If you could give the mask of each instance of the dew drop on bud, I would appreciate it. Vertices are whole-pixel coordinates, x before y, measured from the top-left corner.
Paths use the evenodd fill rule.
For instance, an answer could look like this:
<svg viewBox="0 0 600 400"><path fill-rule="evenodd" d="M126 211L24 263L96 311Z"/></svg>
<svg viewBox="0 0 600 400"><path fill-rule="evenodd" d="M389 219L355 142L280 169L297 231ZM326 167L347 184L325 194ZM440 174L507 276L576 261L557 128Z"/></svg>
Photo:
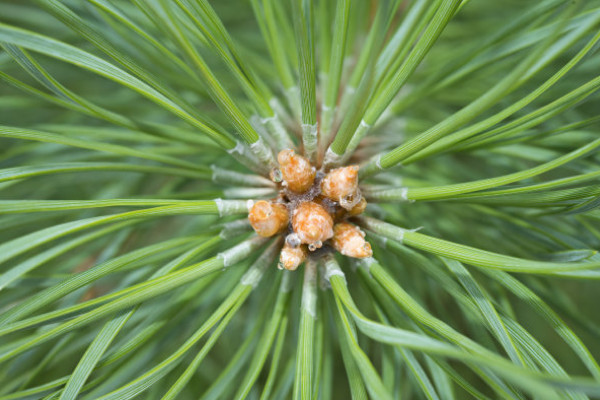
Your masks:
<svg viewBox="0 0 600 400"><path fill-rule="evenodd" d="M367 204L367 202L364 197L361 196L361 198L352 208L348 210L348 214L351 216L355 216L363 213L366 208Z"/></svg>
<svg viewBox="0 0 600 400"><path fill-rule="evenodd" d="M283 176L281 170L278 168L272 168L269 174L272 181L277 183L282 181L283 180Z"/></svg>
<svg viewBox="0 0 600 400"><path fill-rule="evenodd" d="M285 243L291 247L295 248L301 245L301 241L299 237L296 233L292 233L288 235L285 240Z"/></svg>
<svg viewBox="0 0 600 400"><path fill-rule="evenodd" d="M316 241L314 242L309 244L308 247L308 248L311 252L316 250L322 247L322 242L320 241Z"/></svg>
<svg viewBox="0 0 600 400"><path fill-rule="evenodd" d="M340 199L340 206L346 209L350 209L354 206L353 202L354 202L355 195L353 193L348 195L347 195Z"/></svg>

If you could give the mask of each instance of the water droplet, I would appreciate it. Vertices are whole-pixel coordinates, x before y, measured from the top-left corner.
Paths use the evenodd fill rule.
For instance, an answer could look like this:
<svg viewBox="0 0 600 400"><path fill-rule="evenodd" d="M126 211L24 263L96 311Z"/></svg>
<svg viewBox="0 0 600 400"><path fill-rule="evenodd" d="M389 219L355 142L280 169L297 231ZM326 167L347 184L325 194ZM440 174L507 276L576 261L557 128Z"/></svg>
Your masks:
<svg viewBox="0 0 600 400"><path fill-rule="evenodd" d="M319 248L321 248L323 244L322 241L316 241L308 245L308 247L310 251L314 251L318 249Z"/></svg>
<svg viewBox="0 0 600 400"><path fill-rule="evenodd" d="M359 203L362 197L359 193L352 193L342 198L340 198L339 202L340 206L347 210L348 210L352 209L355 205Z"/></svg>
<svg viewBox="0 0 600 400"><path fill-rule="evenodd" d="M273 168L270 172L270 177L272 181L277 182L281 182L283 179L282 173L280 169L278 168Z"/></svg>
<svg viewBox="0 0 600 400"><path fill-rule="evenodd" d="M291 247L295 248L301 245L301 241L299 237L296 233L291 233L293 234L289 234L286 238L286 243Z"/></svg>

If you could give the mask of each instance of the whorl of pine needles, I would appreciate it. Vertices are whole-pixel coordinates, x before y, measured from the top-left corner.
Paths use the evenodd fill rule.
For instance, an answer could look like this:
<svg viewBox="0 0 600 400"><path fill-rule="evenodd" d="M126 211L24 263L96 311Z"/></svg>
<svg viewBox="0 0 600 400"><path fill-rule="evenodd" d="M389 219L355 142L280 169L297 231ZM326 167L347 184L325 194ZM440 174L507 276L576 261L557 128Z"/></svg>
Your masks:
<svg viewBox="0 0 600 400"><path fill-rule="evenodd" d="M0 2L0 399L399 399L600 399L600 315L598 311L600 268L599 102L600 74L600 0L218 0L4 0Z"/></svg>

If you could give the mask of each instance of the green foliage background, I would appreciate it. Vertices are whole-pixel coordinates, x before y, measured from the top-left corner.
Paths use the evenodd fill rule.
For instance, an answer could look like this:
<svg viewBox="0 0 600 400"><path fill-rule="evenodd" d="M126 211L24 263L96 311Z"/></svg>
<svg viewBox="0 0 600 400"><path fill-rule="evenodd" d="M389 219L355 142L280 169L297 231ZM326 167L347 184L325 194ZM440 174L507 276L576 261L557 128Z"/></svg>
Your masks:
<svg viewBox="0 0 600 400"><path fill-rule="evenodd" d="M600 398L600 323L598 285L600 262L599 162L600 1L369 0L3 0L0 4L0 399L198 399L234 398L577 399ZM294 145L315 160L361 164L361 190L369 202L366 217L357 219L374 248L374 258L359 263L328 253L292 273L275 268L279 242L254 239L246 219L245 199L272 198L275 188L266 178L278 150Z"/></svg>

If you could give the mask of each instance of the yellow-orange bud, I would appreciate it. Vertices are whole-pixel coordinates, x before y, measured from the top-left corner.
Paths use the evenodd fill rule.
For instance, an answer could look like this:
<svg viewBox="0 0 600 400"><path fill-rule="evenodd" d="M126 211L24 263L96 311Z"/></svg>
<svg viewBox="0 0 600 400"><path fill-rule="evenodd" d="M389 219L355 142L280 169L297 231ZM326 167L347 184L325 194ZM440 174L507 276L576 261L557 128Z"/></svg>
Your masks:
<svg viewBox="0 0 600 400"><path fill-rule="evenodd" d="M327 240L333 236L333 220L330 214L320 205L314 202L304 202L295 209L292 218L292 226L294 231L302 243L308 244L311 251L322 246L323 241Z"/></svg>
<svg viewBox="0 0 600 400"><path fill-rule="evenodd" d="M293 247L286 243L281 250L280 257L279 267L284 268L288 270L296 270L300 264L306 260L307 254L306 246L302 245L295 247Z"/></svg>
<svg viewBox="0 0 600 400"><path fill-rule="evenodd" d="M296 193L301 193L306 191L313 185L316 173L315 168L311 165L309 160L302 156L298 155L291 149L285 149L280 151L277 158L280 165L280 169L282 177L285 182L288 189Z"/></svg>
<svg viewBox="0 0 600 400"><path fill-rule="evenodd" d="M334 235L331 242L333 247L342 254L350 257L359 258L364 258L372 256L372 250L370 244L364 240L365 234L356 226L346 222L335 224L334 231Z"/></svg>
<svg viewBox="0 0 600 400"><path fill-rule="evenodd" d="M264 200L256 202L250 209L248 218L252 226L258 235L265 237L270 237L283 230L287 226L289 219L289 215L286 206L280 203L274 203Z"/></svg>
<svg viewBox="0 0 600 400"><path fill-rule="evenodd" d="M356 164L352 166L342 167L331 170L323 179L321 183L321 194L330 199L339 202L341 206L347 209L351 209L360 199L358 191L358 172L359 168Z"/></svg>

